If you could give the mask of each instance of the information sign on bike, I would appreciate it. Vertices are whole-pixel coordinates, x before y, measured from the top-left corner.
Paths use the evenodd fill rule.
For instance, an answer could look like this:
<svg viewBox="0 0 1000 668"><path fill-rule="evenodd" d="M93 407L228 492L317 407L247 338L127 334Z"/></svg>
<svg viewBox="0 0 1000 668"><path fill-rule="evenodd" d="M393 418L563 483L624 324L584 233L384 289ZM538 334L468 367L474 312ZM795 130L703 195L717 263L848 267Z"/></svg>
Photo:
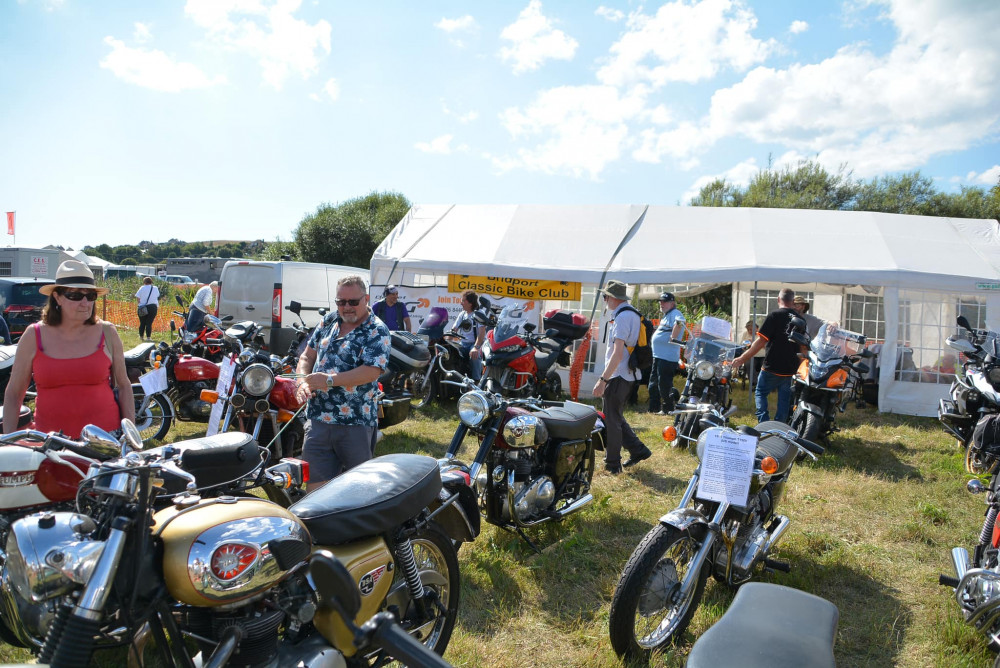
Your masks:
<svg viewBox="0 0 1000 668"><path fill-rule="evenodd" d="M737 432L720 429L710 429L705 434L707 441L701 461L701 471L698 485L697 498L719 502L725 501L735 506L746 506L753 469L757 441L756 437Z"/></svg>
<svg viewBox="0 0 1000 668"><path fill-rule="evenodd" d="M161 365L158 369L154 369L140 376L139 380L143 390L147 396L160 392L166 392L168 388L166 367Z"/></svg>
<svg viewBox="0 0 1000 668"><path fill-rule="evenodd" d="M219 433L220 425L224 409L227 403L229 390L230 389L236 365L235 359L228 357L219 364L219 375L216 390L218 393L218 399L213 406L210 414L206 436L210 436Z"/></svg>

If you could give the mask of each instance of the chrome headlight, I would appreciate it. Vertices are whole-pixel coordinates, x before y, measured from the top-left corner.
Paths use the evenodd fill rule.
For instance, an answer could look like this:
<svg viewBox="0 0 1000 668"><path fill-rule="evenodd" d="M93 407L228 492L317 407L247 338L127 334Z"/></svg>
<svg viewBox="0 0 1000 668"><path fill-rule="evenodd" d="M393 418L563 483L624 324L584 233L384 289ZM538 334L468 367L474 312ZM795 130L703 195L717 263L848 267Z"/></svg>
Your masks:
<svg viewBox="0 0 1000 668"><path fill-rule="evenodd" d="M267 365L260 363L255 363L248 366L243 372L240 377L240 382L244 390L248 395L257 396L263 396L268 394L274 385L274 376L273 372Z"/></svg>
<svg viewBox="0 0 1000 668"><path fill-rule="evenodd" d="M695 366L695 373L697 378L704 381L711 379L714 375L715 371L714 365L710 362L706 360L701 360Z"/></svg>
<svg viewBox="0 0 1000 668"><path fill-rule="evenodd" d="M8 556L6 564L12 586L24 600L40 602L68 593L76 585L88 582L104 546L104 542L89 540L88 535L95 530L94 522L87 516L65 512L28 515L12 524L7 543Z"/></svg>
<svg viewBox="0 0 1000 668"><path fill-rule="evenodd" d="M487 419L490 414L490 402L486 395L479 391L472 391L464 394L459 398L457 407L460 419L463 423L471 427L477 426Z"/></svg>
<svg viewBox="0 0 1000 668"><path fill-rule="evenodd" d="M248 349L242 351L237 358L239 362L244 365L248 365L251 364L256 355L255 351Z"/></svg>
<svg viewBox="0 0 1000 668"><path fill-rule="evenodd" d="M184 344L192 344L198 334L195 332L185 331L183 335L182 340Z"/></svg>
<svg viewBox="0 0 1000 668"><path fill-rule="evenodd" d="M528 415L518 415L508 420L505 425L503 431L503 439L510 447L515 448L533 447L535 444L535 433L539 420L536 416Z"/></svg>

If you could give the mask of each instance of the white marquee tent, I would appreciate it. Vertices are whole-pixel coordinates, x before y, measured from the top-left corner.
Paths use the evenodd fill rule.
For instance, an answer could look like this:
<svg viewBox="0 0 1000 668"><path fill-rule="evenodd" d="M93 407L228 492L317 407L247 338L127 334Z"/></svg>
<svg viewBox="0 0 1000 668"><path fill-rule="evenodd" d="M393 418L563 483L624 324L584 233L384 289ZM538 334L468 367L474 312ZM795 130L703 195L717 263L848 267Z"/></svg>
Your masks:
<svg viewBox="0 0 1000 668"><path fill-rule="evenodd" d="M1000 330L1000 232L997 221L814 210L606 205L555 206L515 205L422 205L413 207L377 249L371 260L372 285L443 285L449 273L581 282L592 289L613 278L637 285L706 284L734 283L738 321L748 312L750 291L756 282L758 292L786 285L813 293L818 316L851 325L856 310L875 304L880 315L869 318L884 339L881 358L900 362L880 365L880 409L896 412L931 415L948 386L942 375L933 373L933 363L947 353L943 339L953 331L956 313L968 314L975 324Z"/></svg>

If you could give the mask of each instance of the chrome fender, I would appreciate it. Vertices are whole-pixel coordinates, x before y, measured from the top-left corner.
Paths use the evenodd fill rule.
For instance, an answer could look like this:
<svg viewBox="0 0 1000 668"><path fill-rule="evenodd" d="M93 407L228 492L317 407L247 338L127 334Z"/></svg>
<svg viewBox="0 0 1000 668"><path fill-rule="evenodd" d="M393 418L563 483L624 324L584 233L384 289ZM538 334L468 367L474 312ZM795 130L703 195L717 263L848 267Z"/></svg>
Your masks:
<svg viewBox="0 0 1000 668"><path fill-rule="evenodd" d="M708 529L709 521L703 514L693 508L686 507L673 510L662 516L659 520L660 524L671 526L681 531L685 531L695 526L702 526Z"/></svg>

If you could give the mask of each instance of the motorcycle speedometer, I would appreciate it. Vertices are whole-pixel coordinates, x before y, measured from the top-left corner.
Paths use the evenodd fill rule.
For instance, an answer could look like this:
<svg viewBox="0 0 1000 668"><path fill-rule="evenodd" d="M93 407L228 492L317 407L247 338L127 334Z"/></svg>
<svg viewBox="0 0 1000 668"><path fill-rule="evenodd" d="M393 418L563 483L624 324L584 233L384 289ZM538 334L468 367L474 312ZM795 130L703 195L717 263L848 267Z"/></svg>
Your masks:
<svg viewBox="0 0 1000 668"><path fill-rule="evenodd" d="M701 360L695 366L695 373L698 379L705 381L711 379L715 373L714 365L710 362L706 360Z"/></svg>
<svg viewBox="0 0 1000 668"><path fill-rule="evenodd" d="M464 394L459 398L457 407L460 419L463 423L471 427L477 426L487 419L490 413L490 401L481 391L472 391Z"/></svg>
<svg viewBox="0 0 1000 668"><path fill-rule="evenodd" d="M240 377L240 382L244 390L248 395L257 396L264 396L271 390L274 384L274 376L273 372L267 365L260 363L255 363L248 366L243 372Z"/></svg>

